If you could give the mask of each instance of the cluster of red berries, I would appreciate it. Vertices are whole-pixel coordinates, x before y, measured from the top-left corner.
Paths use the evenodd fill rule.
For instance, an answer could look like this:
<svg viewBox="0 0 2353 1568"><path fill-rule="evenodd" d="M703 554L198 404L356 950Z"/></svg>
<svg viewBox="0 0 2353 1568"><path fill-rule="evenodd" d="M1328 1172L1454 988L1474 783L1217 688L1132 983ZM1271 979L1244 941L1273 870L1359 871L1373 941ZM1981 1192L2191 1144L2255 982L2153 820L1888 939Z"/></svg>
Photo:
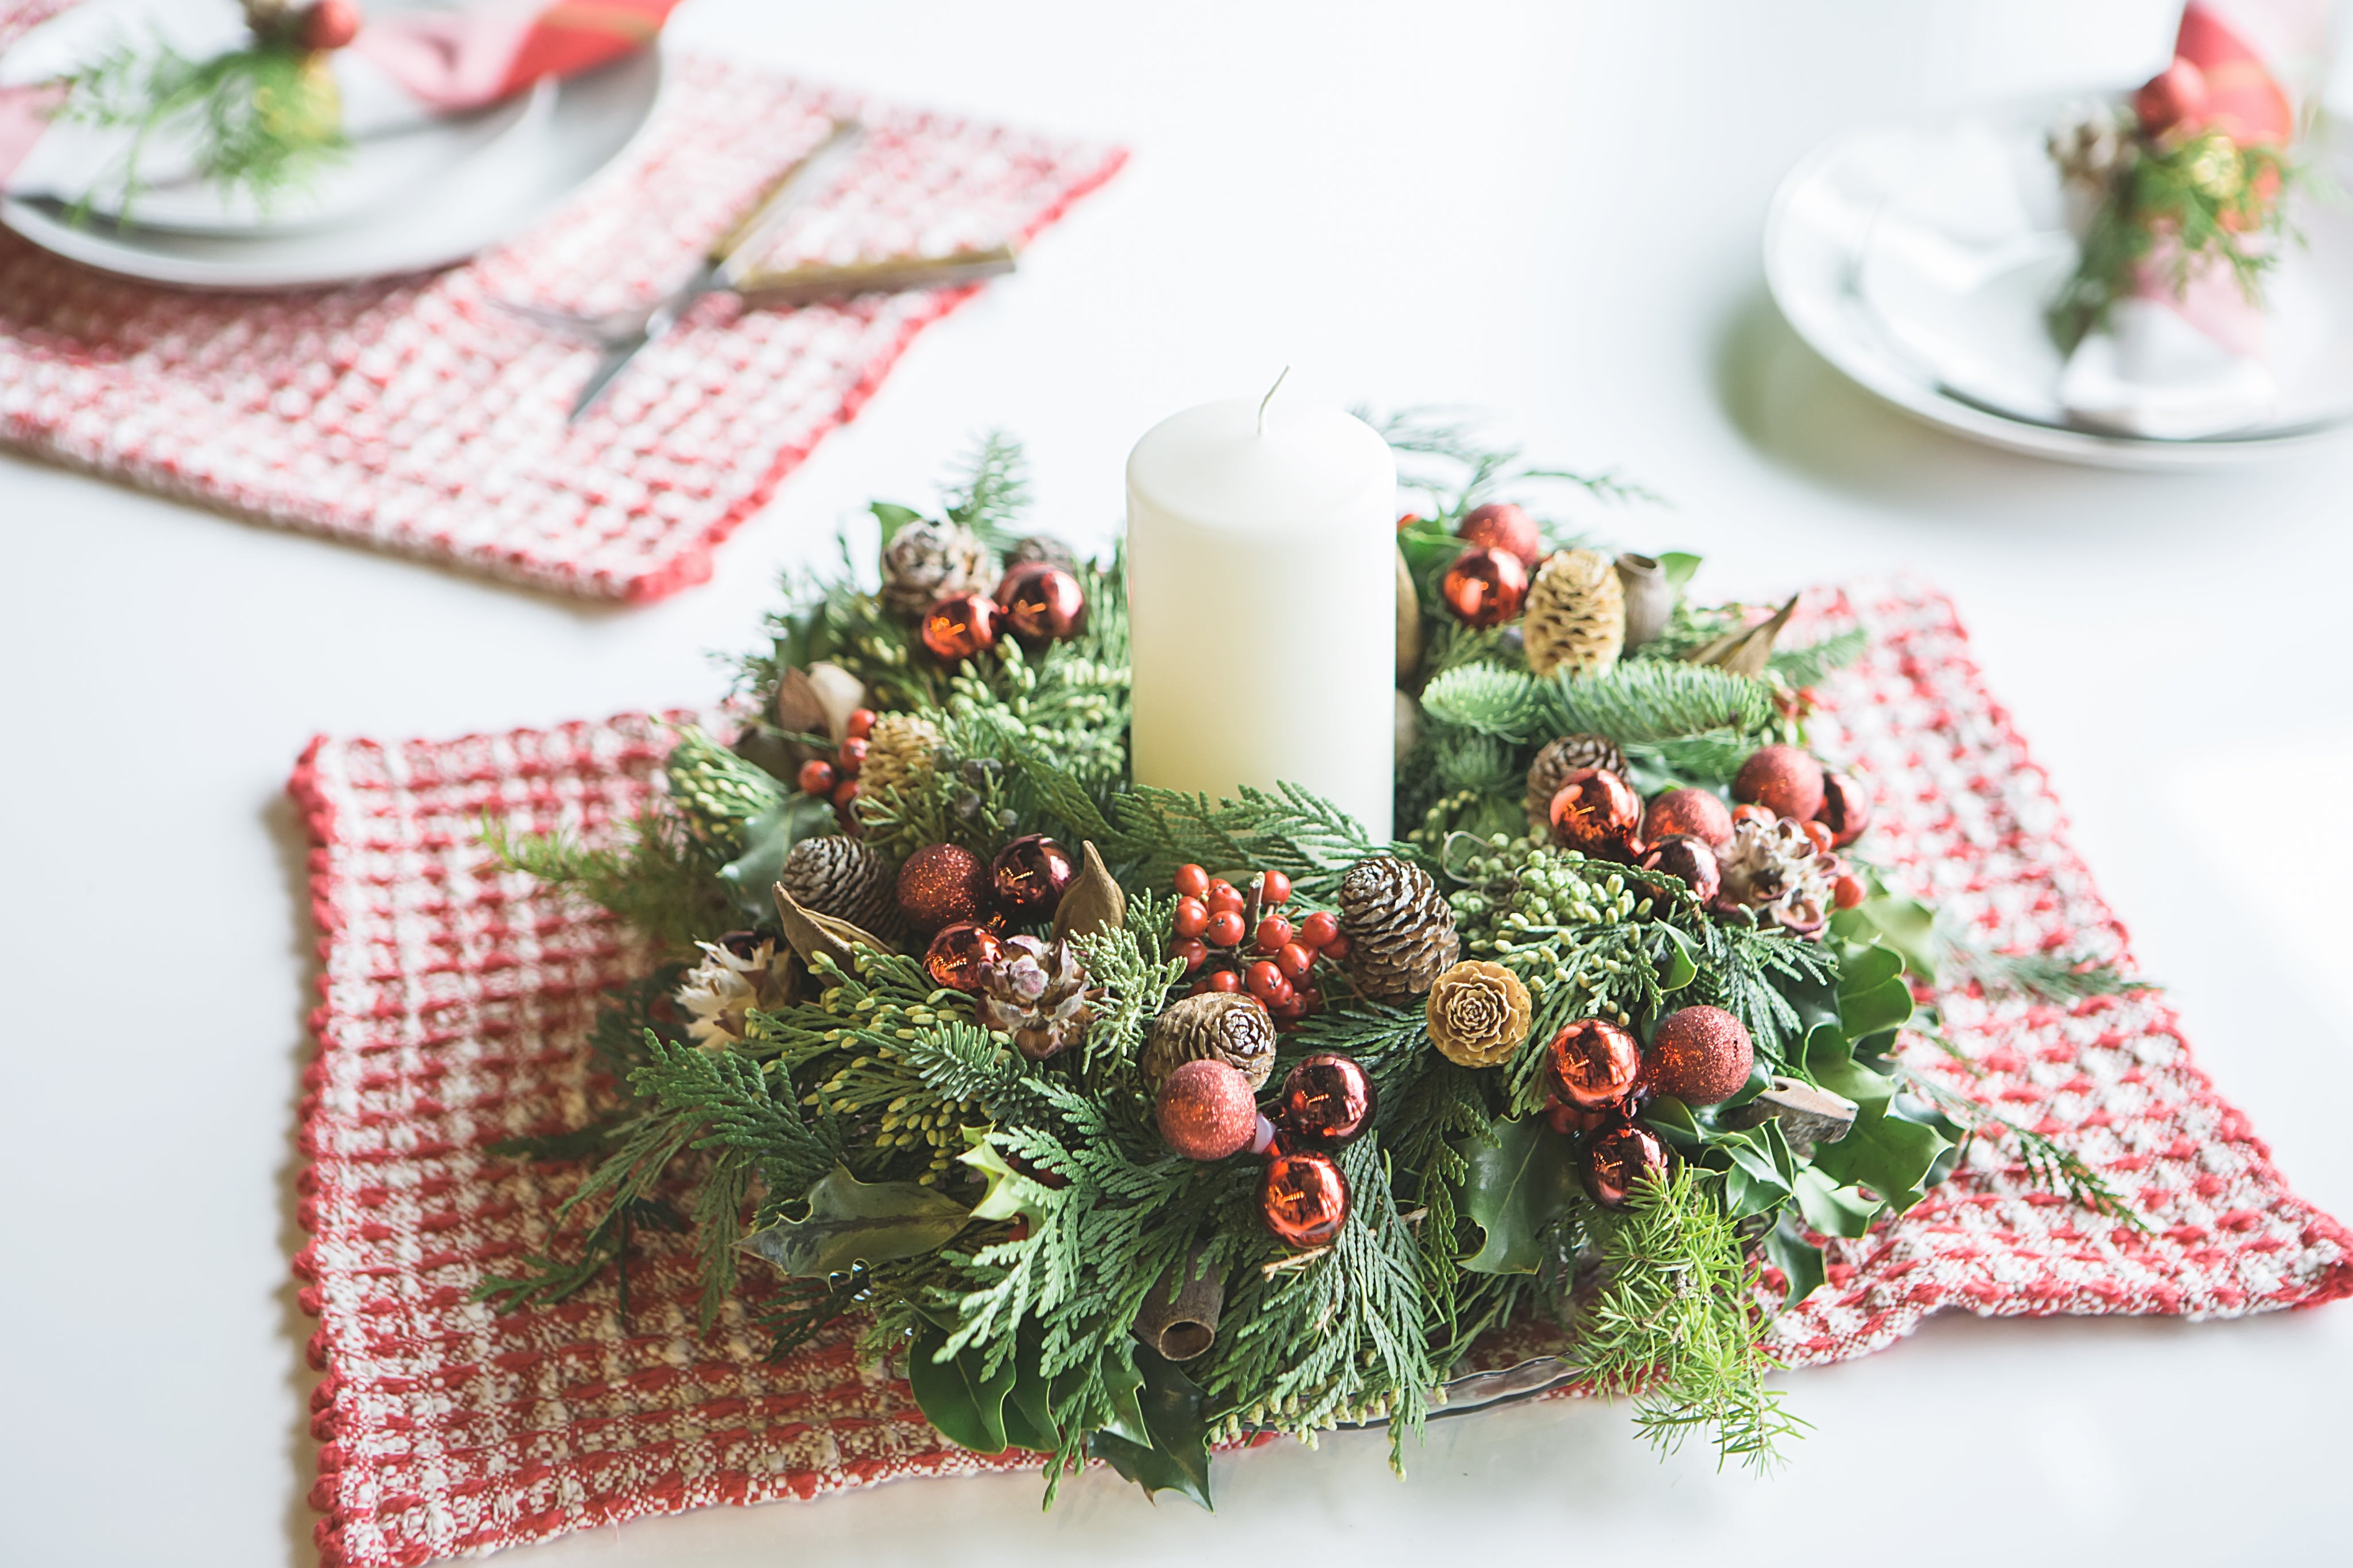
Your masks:
<svg viewBox="0 0 2353 1568"><path fill-rule="evenodd" d="M1319 1011L1324 998L1313 973L1319 957L1339 962L1347 956L1350 945L1335 915L1318 910L1295 922L1279 910L1293 896L1289 878L1276 871L1253 874L1247 891L1189 863L1177 868L1173 879L1176 895L1171 951L1197 978L1192 991L1246 992L1262 1003L1280 1027Z"/></svg>
<svg viewBox="0 0 2353 1568"><path fill-rule="evenodd" d="M879 717L874 710L860 707L849 714L844 727L844 736L832 761L812 759L802 765L796 779L799 788L806 795L828 798L845 832L855 832L854 804L861 791L859 777L870 746L869 737Z"/></svg>

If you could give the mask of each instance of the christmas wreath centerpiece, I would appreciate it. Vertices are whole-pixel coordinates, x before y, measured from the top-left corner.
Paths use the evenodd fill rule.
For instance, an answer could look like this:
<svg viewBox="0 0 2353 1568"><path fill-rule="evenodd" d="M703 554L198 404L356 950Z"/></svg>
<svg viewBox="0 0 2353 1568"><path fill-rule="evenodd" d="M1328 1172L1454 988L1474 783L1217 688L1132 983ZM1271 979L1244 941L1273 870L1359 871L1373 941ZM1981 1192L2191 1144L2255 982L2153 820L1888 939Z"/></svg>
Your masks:
<svg viewBox="0 0 2353 1568"><path fill-rule="evenodd" d="M934 513L881 504L876 571L797 581L725 725L680 731L662 802L617 847L492 836L510 865L576 888L641 930L669 959L610 1001L595 1038L613 1090L589 1123L507 1147L515 1157L586 1162L539 1256L485 1293L511 1307L613 1283L624 1315L632 1232L691 1226L701 1249L705 1325L737 1294L786 1350L850 1312L944 1436L977 1451L1034 1450L1052 1482L1088 1456L1206 1503L1214 1443L1388 1421L1398 1454L1438 1407L1569 1381L1632 1398L1643 1426L1667 1446L1702 1429L1723 1454L1762 1464L1795 1426L1768 1386L1767 1317L1822 1281L1821 1236L1856 1237L1948 1175L1971 1129L1997 1116L1902 1065L1897 1032L1931 1029L1908 980L1937 959L1995 965L1938 942L1928 911L1885 890L1867 858L1872 791L1807 750L1808 689L1864 645L1861 631L1780 647L1794 609L1700 605L1686 594L1694 558L1606 554L1493 495L1565 479L1413 417L1384 430L1431 500L1398 530L1398 818L1412 830L1383 843L1328 803L1293 786L1219 800L1133 783L1125 563L1022 532L1018 454L995 440ZM2078 1201L2123 1213L2083 1167L2022 1128L2022 1146Z"/></svg>

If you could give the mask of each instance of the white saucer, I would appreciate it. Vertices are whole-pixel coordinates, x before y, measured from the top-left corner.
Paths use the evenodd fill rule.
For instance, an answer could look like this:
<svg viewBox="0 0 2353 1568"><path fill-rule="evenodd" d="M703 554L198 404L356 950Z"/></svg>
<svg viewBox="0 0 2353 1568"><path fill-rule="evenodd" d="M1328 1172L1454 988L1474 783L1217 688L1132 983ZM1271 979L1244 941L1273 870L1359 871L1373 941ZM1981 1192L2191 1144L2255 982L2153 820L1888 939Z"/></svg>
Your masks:
<svg viewBox="0 0 2353 1568"><path fill-rule="evenodd" d="M2343 434L2353 418L2353 210L2327 200L2305 200L2295 215L2309 247L2287 252L2271 281L2281 399L2263 423L2224 435L2168 441L2100 432L2070 422L2056 395L2062 360L2043 324L2042 310L2073 264L2075 247L2063 223L2059 184L2043 151L2043 135L2072 100L2044 98L1932 121L1878 126L1846 133L1816 149L1786 177L1775 196L1765 233L1765 266L1773 298L1793 327L1824 358L1864 387L1921 420L1999 447L2052 458L2116 468L2172 469L2233 465L2312 446ZM2341 138L2323 153L2333 174L2349 162Z"/></svg>
<svg viewBox="0 0 2353 1568"><path fill-rule="evenodd" d="M566 79L512 106L513 121L469 146L466 156L334 223L281 223L259 228L168 230L142 222L127 230L95 216L77 221L69 204L53 196L0 199L0 223L51 252L108 271L155 282L202 289L267 289L323 286L442 267L465 259L522 231L570 196L624 152L649 121L664 76L658 46L649 46L599 69Z"/></svg>

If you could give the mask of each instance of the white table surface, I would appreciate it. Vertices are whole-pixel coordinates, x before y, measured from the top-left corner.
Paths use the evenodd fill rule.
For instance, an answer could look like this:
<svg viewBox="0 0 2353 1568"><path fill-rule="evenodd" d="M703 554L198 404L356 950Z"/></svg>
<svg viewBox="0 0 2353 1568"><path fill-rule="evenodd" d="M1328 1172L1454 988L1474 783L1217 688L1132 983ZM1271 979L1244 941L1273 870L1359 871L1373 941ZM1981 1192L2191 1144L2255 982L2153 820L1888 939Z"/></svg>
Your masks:
<svg viewBox="0 0 2353 1568"><path fill-rule="evenodd" d="M775 578L877 493L923 500L951 453L992 423L1030 442L1044 525L1094 538L1117 516L1127 446L1177 406L1262 387L1282 365L1336 400L1472 402L1509 413L1545 456L1639 478L1674 508L1616 521L1629 541L1704 551L1709 589L1760 595L1818 578L1912 567L1956 594L1985 668L2070 805L2077 842L2175 1000L2202 1061L2310 1199L2352 1215L2345 779L2353 771L2352 450L2232 475L2141 479L1983 451L1912 425L1843 383L1792 338L1762 292L1757 231L1775 179L1817 139L1864 119L2000 93L2137 78L2164 55L2167 0L1623 0L1619 4L992 4L934 0L692 0L675 36L884 92L1125 141L1135 161L998 287L922 338L875 399L721 552L713 583L645 610L593 609L199 511L24 461L0 458L0 673L9 721L0 952L10 1010L0 1067L0 1563L174 1565L312 1562L305 1335L287 1273L311 943L285 775L313 732L442 736L713 696L709 651L746 643ZM2353 1398L2353 1307L2233 1322L1941 1321L1886 1354L1788 1379L1792 1406L1819 1427L1772 1482L1648 1456L1620 1409L1564 1403L1440 1424L1400 1485L1366 1436L1222 1460L1215 1517L1089 1475L1041 1516L1034 1475L903 1484L842 1498L597 1530L518 1555L533 1566L948 1560L963 1564L1448 1560L1467 1550L1638 1563L1703 1549L1725 1561L2037 1562L2335 1560L2350 1524L2343 1414Z"/></svg>

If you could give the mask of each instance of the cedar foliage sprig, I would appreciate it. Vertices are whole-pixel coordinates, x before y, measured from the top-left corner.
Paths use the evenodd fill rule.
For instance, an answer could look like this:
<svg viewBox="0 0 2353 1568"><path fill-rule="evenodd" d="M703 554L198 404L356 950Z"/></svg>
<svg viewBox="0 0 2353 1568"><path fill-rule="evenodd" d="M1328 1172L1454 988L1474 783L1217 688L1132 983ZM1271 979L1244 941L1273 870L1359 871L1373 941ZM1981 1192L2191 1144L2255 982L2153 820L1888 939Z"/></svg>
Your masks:
<svg viewBox="0 0 2353 1568"><path fill-rule="evenodd" d="M2202 268L2225 267L2247 301L2260 303L2266 276L2278 264L2281 238L2291 236L2284 196L2304 174L2280 148L2265 144L2240 147L2221 129L2189 135L2176 130L2153 137L2133 127L2116 137L2116 164L2105 174L2074 269L2049 311L2050 327L2063 352L2070 352L2088 334L2107 325L2116 304L2131 294L2162 246L2165 251L2165 280L2179 297Z"/></svg>
<svg viewBox="0 0 2353 1568"><path fill-rule="evenodd" d="M1755 1305L1756 1266L1746 1256L1738 1230L1711 1190L1715 1178L1686 1163L1662 1181L1645 1177L1624 1209L1588 1217L1600 1233L1602 1282L1578 1314L1576 1356L1592 1387L1605 1394L1632 1394L1636 1421L1655 1446L1673 1452L1695 1431L1707 1430L1722 1465L1736 1459L1754 1470L1769 1470L1781 1460L1778 1445L1808 1425L1782 1409L1780 1394L1763 1380L1781 1363L1762 1343L1763 1326Z"/></svg>
<svg viewBox="0 0 2353 1568"><path fill-rule="evenodd" d="M284 195L304 184L348 153L335 85L307 50L267 41L200 60L183 56L158 32L142 46L124 39L58 81L66 95L53 117L61 121L131 132L131 143L116 167L76 203L75 218L86 217L108 180L114 184L120 221L129 227L142 183L139 167L149 142L164 132L184 132L192 142L195 173L227 192L244 192L265 213Z"/></svg>

